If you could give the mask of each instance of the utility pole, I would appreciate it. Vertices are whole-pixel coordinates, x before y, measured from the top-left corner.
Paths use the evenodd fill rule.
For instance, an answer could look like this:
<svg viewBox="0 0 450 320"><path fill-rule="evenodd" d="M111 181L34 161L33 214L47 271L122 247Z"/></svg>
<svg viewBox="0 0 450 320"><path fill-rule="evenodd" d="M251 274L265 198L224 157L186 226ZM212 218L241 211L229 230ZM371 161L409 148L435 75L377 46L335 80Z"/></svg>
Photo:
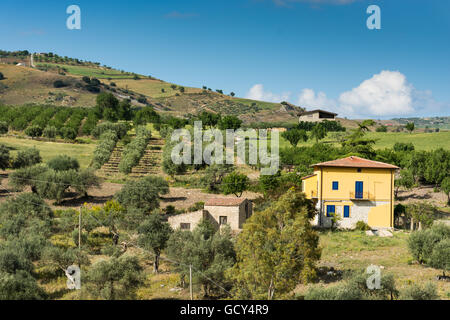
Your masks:
<svg viewBox="0 0 450 320"><path fill-rule="evenodd" d="M193 294L192 279L192 265L189 266L190 280L190 299L193 300Z"/></svg>
<svg viewBox="0 0 450 320"><path fill-rule="evenodd" d="M81 282L81 246L81 233L82 215L82 207L80 207L79 210L79 231L78 235L79 247L79 251L80 257L79 266L80 276L79 274L80 280L80 284ZM79 294L79 299L82 300L82 292L80 287Z"/></svg>
<svg viewBox="0 0 450 320"><path fill-rule="evenodd" d="M81 230L82 216L81 218L82 212L82 207L80 207L79 212L79 230L78 234L79 248L80 254L81 252Z"/></svg>

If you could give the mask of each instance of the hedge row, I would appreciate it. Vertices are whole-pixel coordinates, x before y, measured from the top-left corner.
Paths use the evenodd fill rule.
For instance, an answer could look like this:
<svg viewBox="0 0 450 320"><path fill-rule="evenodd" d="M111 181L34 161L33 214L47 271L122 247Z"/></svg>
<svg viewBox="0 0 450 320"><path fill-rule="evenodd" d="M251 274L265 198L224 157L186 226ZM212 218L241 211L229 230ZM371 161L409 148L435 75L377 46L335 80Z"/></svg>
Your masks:
<svg viewBox="0 0 450 320"><path fill-rule="evenodd" d="M151 132L144 127L138 127L136 130L136 138L129 143L125 148L123 152L121 161L119 167L120 172L127 174L131 173L132 168L137 165L144 154L148 144L151 138Z"/></svg>
<svg viewBox="0 0 450 320"><path fill-rule="evenodd" d="M119 139L116 133L112 131L108 131L103 133L100 138L100 142L97 146L94 152L94 156L93 165L94 168L99 169L107 162L108 162L115 147Z"/></svg>

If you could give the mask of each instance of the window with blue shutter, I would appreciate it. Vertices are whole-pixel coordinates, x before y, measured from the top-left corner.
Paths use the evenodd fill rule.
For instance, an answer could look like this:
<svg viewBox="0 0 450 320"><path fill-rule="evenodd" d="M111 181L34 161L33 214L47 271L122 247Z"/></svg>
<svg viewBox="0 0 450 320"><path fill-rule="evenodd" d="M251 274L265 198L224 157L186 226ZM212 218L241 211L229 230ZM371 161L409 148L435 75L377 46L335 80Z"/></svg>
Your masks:
<svg viewBox="0 0 450 320"><path fill-rule="evenodd" d="M332 190L338 190L339 188L339 182L335 181L333 182L332 183Z"/></svg>
<svg viewBox="0 0 450 320"><path fill-rule="evenodd" d="M331 217L334 216L335 212L335 205L327 205L327 217Z"/></svg>
<svg viewBox="0 0 450 320"><path fill-rule="evenodd" d="M344 218L349 218L350 216L350 206L346 205L345 207L344 205Z"/></svg>

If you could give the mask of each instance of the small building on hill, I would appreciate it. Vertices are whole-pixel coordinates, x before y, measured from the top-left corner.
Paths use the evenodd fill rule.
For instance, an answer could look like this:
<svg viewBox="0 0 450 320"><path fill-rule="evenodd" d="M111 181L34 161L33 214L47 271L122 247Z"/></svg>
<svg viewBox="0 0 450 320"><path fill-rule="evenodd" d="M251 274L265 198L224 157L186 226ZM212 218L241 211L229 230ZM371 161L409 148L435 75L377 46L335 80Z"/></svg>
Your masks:
<svg viewBox="0 0 450 320"><path fill-rule="evenodd" d="M174 230L179 229L193 231L202 219L207 219L218 229L222 226L229 225L232 231L238 232L241 231L246 220L251 217L253 210L253 205L250 200L243 198L217 198L206 201L204 209L199 211L173 216L168 219L169 223Z"/></svg>
<svg viewBox="0 0 450 320"><path fill-rule="evenodd" d="M320 122L324 120L334 121L336 118L337 114L335 113L330 112L318 109L317 110L307 111L309 112L304 112L299 114L299 122Z"/></svg>

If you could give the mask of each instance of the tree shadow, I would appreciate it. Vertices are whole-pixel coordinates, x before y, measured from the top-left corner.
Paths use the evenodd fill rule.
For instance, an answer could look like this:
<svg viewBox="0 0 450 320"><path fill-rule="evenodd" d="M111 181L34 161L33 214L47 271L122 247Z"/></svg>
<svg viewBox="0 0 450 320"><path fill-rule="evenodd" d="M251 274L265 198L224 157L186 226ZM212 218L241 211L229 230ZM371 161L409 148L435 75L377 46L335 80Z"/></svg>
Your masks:
<svg viewBox="0 0 450 320"><path fill-rule="evenodd" d="M337 282L342 280L344 276L344 271L340 270L336 270L334 267L322 266L320 267L319 267L317 272L318 278L318 280L322 282L327 284Z"/></svg>
<svg viewBox="0 0 450 320"><path fill-rule="evenodd" d="M109 201L113 199L113 198L112 194L111 196L98 196L78 197L74 197L70 199L63 200L58 206L67 207L76 207L81 206L85 203L87 203L97 205L102 205Z"/></svg>
<svg viewBox="0 0 450 320"><path fill-rule="evenodd" d="M161 200L165 202L169 202L170 204L170 202L183 201L187 200L187 197L161 197Z"/></svg>

